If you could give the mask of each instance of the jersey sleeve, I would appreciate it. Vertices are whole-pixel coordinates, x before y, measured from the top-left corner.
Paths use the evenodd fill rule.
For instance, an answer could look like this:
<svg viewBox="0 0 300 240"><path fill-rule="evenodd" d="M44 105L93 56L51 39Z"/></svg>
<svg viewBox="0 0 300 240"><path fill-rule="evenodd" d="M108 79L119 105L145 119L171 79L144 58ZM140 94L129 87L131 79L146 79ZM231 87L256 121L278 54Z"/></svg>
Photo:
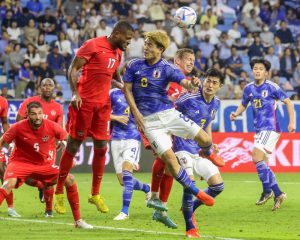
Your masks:
<svg viewBox="0 0 300 240"><path fill-rule="evenodd" d="M19 110L18 111L18 115L19 115L24 118L26 118L27 115L26 112L27 101L25 99L25 102L24 100L20 106Z"/></svg>
<svg viewBox="0 0 300 240"><path fill-rule="evenodd" d="M125 75L124 73L123 80L124 82L133 83L134 77L134 70L135 64L134 66L133 60L129 62L126 68Z"/></svg>
<svg viewBox="0 0 300 240"><path fill-rule="evenodd" d="M242 104L244 107L248 107L247 106L250 100L249 95L248 88L246 87L243 92L242 99Z"/></svg>
<svg viewBox="0 0 300 240"><path fill-rule="evenodd" d="M2 118L7 117L8 111L8 104L7 100L3 98L3 100L1 102L2 107L1 105L1 110L0 117Z"/></svg>
<svg viewBox="0 0 300 240"><path fill-rule="evenodd" d="M14 124L3 134L3 138L4 142L9 143L10 143L16 138L17 134L17 127L19 124L17 123L15 124Z"/></svg>
<svg viewBox="0 0 300 240"><path fill-rule="evenodd" d="M175 102L175 105L176 109L180 112L184 112L185 106L188 106L187 101L188 101L187 97L189 94L190 93L186 93L182 94Z"/></svg>
<svg viewBox="0 0 300 240"><path fill-rule="evenodd" d="M94 39L89 39L91 40L87 40L79 49L76 54L76 57L83 58L87 60L89 62L91 58L95 55L96 51L96 41L95 43Z"/></svg>
<svg viewBox="0 0 300 240"><path fill-rule="evenodd" d="M175 82L179 84L180 84L181 81L187 78L185 76L178 68L175 67L173 68L170 67L170 71L169 69L170 75L170 79L171 77L170 81L173 82Z"/></svg>
<svg viewBox="0 0 300 240"><path fill-rule="evenodd" d="M63 121L64 117L63 107L61 106L60 105L59 110L57 118L57 121L56 121L61 127L63 125Z"/></svg>
<svg viewBox="0 0 300 240"><path fill-rule="evenodd" d="M67 137L67 133L61 126L56 123L53 122L53 126L55 133L55 138L58 140L65 140Z"/></svg>
<svg viewBox="0 0 300 240"><path fill-rule="evenodd" d="M274 98L278 100L282 101L287 98L288 98L287 94L278 86L278 88L275 88L274 94Z"/></svg>

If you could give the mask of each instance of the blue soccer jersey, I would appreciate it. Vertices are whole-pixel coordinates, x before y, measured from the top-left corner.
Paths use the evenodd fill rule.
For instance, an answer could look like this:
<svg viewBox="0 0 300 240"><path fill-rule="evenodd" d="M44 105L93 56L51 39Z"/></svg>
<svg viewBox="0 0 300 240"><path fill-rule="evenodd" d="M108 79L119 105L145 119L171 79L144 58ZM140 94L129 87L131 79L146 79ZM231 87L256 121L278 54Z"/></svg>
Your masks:
<svg viewBox="0 0 300 240"><path fill-rule="evenodd" d="M137 106L139 110L143 116L147 116L154 113L169 109L174 107L173 103L168 99L167 92L168 86L170 82L175 82L179 84L185 77L181 71L176 67L168 62L164 59L160 59L157 63L152 65L148 65L145 59L133 59L128 63L125 74L123 78L125 82L132 83L132 92Z"/></svg>
<svg viewBox="0 0 300 240"><path fill-rule="evenodd" d="M257 132L265 130L269 130L278 132L282 131L280 129L279 123L276 117L276 106L277 108L276 101L278 100L282 101L287 98L288 98L286 94L278 85L273 82L266 80L262 85L258 86L253 82L249 83L245 88L243 93L242 102L243 106L246 107L250 101L253 109L254 122L254 126Z"/></svg>
<svg viewBox="0 0 300 240"><path fill-rule="evenodd" d="M127 125L121 123L116 121L112 121L112 131L111 136L113 140L120 140L131 139L140 140L140 134L136 127L134 119L127 102L124 94L120 89L112 89L110 92L111 103L112 107L112 114L115 115L120 116L124 115L129 116L129 120Z"/></svg>
<svg viewBox="0 0 300 240"><path fill-rule="evenodd" d="M202 89L200 89L198 93L186 93L181 96L175 103L177 110L183 113L187 117L192 120L204 129L208 126L211 121L214 120L216 113L219 108L220 104L220 100L215 96L210 103L206 102L202 94ZM174 137L173 146L174 152L185 151L189 152L193 154L197 154L200 149L197 143L193 140L180 138L181 137Z"/></svg>

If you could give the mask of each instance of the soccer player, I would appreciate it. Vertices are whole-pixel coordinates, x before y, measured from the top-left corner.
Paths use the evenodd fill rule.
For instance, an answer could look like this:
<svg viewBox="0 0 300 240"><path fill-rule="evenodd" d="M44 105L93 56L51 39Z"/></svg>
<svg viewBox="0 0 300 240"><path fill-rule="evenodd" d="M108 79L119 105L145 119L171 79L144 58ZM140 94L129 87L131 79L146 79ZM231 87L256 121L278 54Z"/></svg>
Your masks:
<svg viewBox="0 0 300 240"><path fill-rule="evenodd" d="M202 148L204 155L213 161L217 161L221 158L211 151L211 139L207 133L187 117L175 110L172 101L167 98L167 87L170 82L177 82L185 88L189 90L196 90L199 83L199 78L192 78L191 81L187 80L180 70L166 61L161 56L165 49L169 46L170 40L166 33L162 31L157 30L145 33L144 54L144 58L131 60L128 65L124 76L125 86L125 94L136 123L139 130L143 132L149 141L154 150L166 164L173 177L181 184L192 192L199 200L203 201L206 205L211 206L214 204L214 199L205 193L197 188L188 176L185 170L181 168L172 149L171 135L175 135L187 138L195 139ZM157 199L147 206L164 211L168 209Z"/></svg>
<svg viewBox="0 0 300 240"><path fill-rule="evenodd" d="M15 147L12 154L11 154L4 178L4 182L0 190L0 205L13 188L18 188L29 177L40 180L47 186L55 184L58 174L58 168L53 162L52 146L56 140L65 140L67 136L67 132L56 123L52 121L43 118L43 113L41 104L37 102L32 102L27 105L27 118L11 126L0 139L0 149L6 143L15 142ZM74 177L68 174L65 184L68 198L75 222L75 226L81 228L89 229L93 227L85 222L80 218L79 197Z"/></svg>
<svg viewBox="0 0 300 240"><path fill-rule="evenodd" d="M258 175L263 187L263 191L260 198L257 200L256 205L261 205L265 203L274 196L274 203L272 211L279 209L282 203L287 197L286 193L282 192L276 180L275 175L271 169L267 166L268 155L272 153L280 136L280 131L281 131L278 119L276 116L276 101L279 100L286 104L289 117L288 132L295 132L294 108L292 103L284 91L276 84L268 80L267 79L271 65L269 61L262 59L253 59L250 63L254 78L254 81L248 84L245 88L243 94L242 101L235 112L231 113L230 118L231 120L235 120L241 113L245 111L249 102L251 103L253 109L254 121L254 125L256 132L254 139L254 146L252 154L252 158L257 170Z"/></svg>
<svg viewBox="0 0 300 240"><path fill-rule="evenodd" d="M220 104L220 100L215 96L218 90L222 87L223 81L223 76L218 70L211 68L205 74L204 80L198 93L184 93L175 103L177 110L195 122L211 136L212 136L212 123ZM173 149L182 167L186 170L188 175L193 181L195 180L193 172L194 172L208 183L209 187L204 191L209 195L214 198L222 192L224 188L224 184L217 166L207 159L199 156L198 153L200 149L198 143L192 140L175 137L173 143ZM182 202L182 211L186 224L186 236L191 237L200 237L194 217L193 212L203 203L197 199L193 203L193 195L186 189L184 188ZM218 150L216 144L213 149Z"/></svg>
<svg viewBox="0 0 300 240"><path fill-rule="evenodd" d="M152 169L151 190L153 196L152 199L160 199L165 206L166 206L172 187L173 181L173 177L165 166L164 162L157 156L153 163ZM185 76L189 75L192 71L194 67L195 57L193 50L186 48L182 48L177 51L174 58L174 63L181 71ZM161 222L165 225L170 228L177 228L177 225L171 220L166 211L161 211L155 210L152 216L153 220ZM180 95L184 89L183 90L182 86L172 81L168 89L168 96L170 100L174 102ZM151 147L149 143L145 143L147 144Z"/></svg>
<svg viewBox="0 0 300 240"><path fill-rule="evenodd" d="M9 129L8 116L7 118L8 110L8 103L6 99L1 96L0 97L0 115L3 131L4 132L5 132ZM13 193L11 190L10 194L7 195L6 200L8 208L8 216L13 217L21 217L15 210L13 207ZM0 178L3 184L3 179L6 167L6 159L5 155L3 151L0 151Z"/></svg>
<svg viewBox="0 0 300 240"><path fill-rule="evenodd" d="M111 118L112 123L111 142L111 151L116 172L119 182L123 186L122 203L122 207L121 211L113 220L125 220L129 218L129 207L132 197L133 190L137 190L145 192L147 198L147 193L150 193L150 186L144 183L133 177L133 169L137 169L140 156L140 150L141 140L139 131L137 129L131 112L122 90L115 88L110 91L110 96L112 109Z"/></svg>
<svg viewBox="0 0 300 240"><path fill-rule="evenodd" d="M64 116L63 111L63 107L53 99L53 95L55 87L55 83L53 79L49 78L43 78L40 83L40 89L41 93L39 96L35 96L25 99L18 110L18 114L16 120L17 122L26 118L27 117L26 110L26 106L31 102L38 102L41 104L43 111L43 118L53 121L57 123L61 126L63 126L63 120ZM45 217L53 217L52 210L52 204L53 200L54 188L51 186L45 189L43 183L34 179L30 178L26 180L26 184L37 187L39 190L39 197L41 202L45 201L46 205ZM64 149L66 143L63 141L59 141L58 144L54 143L52 147L53 160L53 164L55 164L56 156L56 150L60 150Z"/></svg>
<svg viewBox="0 0 300 240"><path fill-rule="evenodd" d="M119 21L114 27L110 36L103 36L87 40L79 49L68 70L68 77L73 95L68 111L68 115L67 130L69 134L67 145L60 162L59 176L55 194L55 204L54 206L57 211L64 211L63 200L63 186L66 178L73 164L73 159L77 152L81 144L87 136L91 136L94 144L94 153L92 165L92 173L93 171L91 194L88 200L90 204L95 204L98 210L104 213L110 211L99 194L100 190L100 186L105 166L105 156L107 149L107 142L110 138L110 116L111 110L109 94L112 77L121 82L117 69L121 61L122 51L125 51L133 36L133 29L131 25L124 21ZM78 74L82 68L82 73L78 81Z"/></svg>

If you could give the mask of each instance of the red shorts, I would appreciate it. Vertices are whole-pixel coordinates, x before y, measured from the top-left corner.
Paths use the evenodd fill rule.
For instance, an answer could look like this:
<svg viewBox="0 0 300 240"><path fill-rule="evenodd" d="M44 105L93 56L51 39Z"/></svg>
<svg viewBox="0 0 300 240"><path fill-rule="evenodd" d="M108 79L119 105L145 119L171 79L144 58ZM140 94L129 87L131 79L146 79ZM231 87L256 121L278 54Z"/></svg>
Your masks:
<svg viewBox="0 0 300 240"><path fill-rule="evenodd" d="M17 188L23 184L28 177L41 181L47 185L54 185L56 182L58 175L59 171L59 167L55 165L50 164L38 165L23 162L15 161L10 161L7 166L4 177L4 180L11 178L17 178L17 183L15 187L16 188Z"/></svg>
<svg viewBox="0 0 300 240"><path fill-rule="evenodd" d="M70 103L68 110L68 118L67 122L66 129L72 138L76 139L83 140L88 136L92 137L95 140L110 140L110 123L111 105L109 100L107 103L91 103L83 102L81 108L78 110L72 107Z"/></svg>

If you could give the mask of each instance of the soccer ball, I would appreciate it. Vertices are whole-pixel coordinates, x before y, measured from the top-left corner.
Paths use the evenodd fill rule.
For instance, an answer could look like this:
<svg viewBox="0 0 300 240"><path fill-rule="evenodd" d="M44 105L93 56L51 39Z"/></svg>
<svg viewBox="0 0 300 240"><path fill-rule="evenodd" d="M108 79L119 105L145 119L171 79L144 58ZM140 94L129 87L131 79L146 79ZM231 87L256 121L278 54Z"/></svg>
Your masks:
<svg viewBox="0 0 300 240"><path fill-rule="evenodd" d="M182 7L178 9L177 9L175 14L174 19L175 24L181 28L189 28L195 25L197 19L197 15L195 11L192 8L188 7Z"/></svg>

